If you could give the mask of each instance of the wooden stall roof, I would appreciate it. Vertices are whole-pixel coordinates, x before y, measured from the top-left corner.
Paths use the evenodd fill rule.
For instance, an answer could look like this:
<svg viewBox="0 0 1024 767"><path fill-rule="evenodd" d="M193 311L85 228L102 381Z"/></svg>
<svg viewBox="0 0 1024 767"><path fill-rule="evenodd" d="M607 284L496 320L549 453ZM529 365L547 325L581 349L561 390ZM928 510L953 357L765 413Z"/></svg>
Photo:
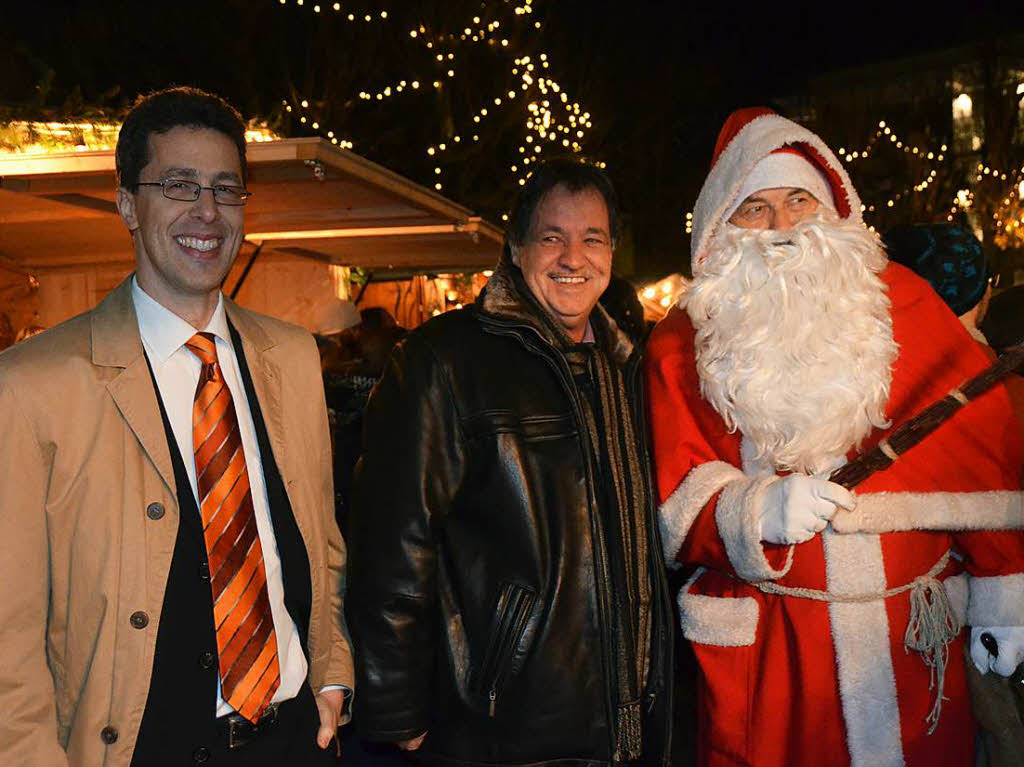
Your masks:
<svg viewBox="0 0 1024 767"><path fill-rule="evenodd" d="M250 143L247 147L250 190L254 193L246 209L247 242L264 245L262 256L274 253L382 272L389 270L429 272L486 269L498 262L503 231L454 202L356 154L314 137ZM133 261L130 239L115 209L115 154L108 150L40 156L0 155L0 260L28 269L56 269L87 264L127 264Z"/></svg>

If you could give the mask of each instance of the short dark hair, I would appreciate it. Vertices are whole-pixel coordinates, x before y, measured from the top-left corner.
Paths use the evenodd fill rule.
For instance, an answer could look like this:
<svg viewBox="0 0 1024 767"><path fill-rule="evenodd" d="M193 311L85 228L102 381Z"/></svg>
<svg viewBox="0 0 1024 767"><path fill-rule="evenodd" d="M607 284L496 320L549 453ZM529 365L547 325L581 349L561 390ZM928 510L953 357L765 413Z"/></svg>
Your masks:
<svg viewBox="0 0 1024 767"><path fill-rule="evenodd" d="M124 119L118 138L115 155L118 182L121 187L132 190L139 182L140 171L149 163L149 139L151 135L165 133L176 127L210 128L224 134L234 142L239 152L243 184L246 178L245 125L238 111L220 96L193 87L174 87L139 96Z"/></svg>
<svg viewBox="0 0 1024 767"><path fill-rule="evenodd" d="M593 164L573 158L564 157L543 161L533 171L522 188L514 204L506 231L506 243L513 252L522 247L530 236L534 214L546 194L557 186L563 186L573 193L591 190L598 192L604 199L608 212L610 236L614 245L618 237L618 216L617 199L611 181L604 172Z"/></svg>

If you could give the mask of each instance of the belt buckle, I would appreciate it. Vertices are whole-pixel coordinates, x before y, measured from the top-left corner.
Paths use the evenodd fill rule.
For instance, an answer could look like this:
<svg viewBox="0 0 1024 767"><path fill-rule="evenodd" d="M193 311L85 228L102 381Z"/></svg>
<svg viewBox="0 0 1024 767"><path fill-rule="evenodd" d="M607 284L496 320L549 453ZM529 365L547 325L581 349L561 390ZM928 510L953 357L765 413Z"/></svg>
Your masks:
<svg viewBox="0 0 1024 767"><path fill-rule="evenodd" d="M257 722L253 723L238 714L231 714L228 723L228 750L234 750L243 746L256 739L273 726L277 721L279 703L271 703L264 711Z"/></svg>

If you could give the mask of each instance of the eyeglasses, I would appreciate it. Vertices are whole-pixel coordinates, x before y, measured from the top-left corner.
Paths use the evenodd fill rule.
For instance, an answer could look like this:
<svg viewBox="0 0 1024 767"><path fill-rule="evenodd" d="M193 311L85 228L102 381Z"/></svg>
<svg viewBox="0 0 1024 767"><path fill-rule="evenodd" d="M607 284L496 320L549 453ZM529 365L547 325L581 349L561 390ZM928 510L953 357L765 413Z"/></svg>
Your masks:
<svg viewBox="0 0 1024 767"><path fill-rule="evenodd" d="M225 185L204 186L195 182L178 179L166 179L158 182L138 182L135 187L146 186L156 186L161 187L163 196L172 200L187 202L196 202L203 190L211 190L215 201L218 205L233 206L243 206L253 194L241 186Z"/></svg>

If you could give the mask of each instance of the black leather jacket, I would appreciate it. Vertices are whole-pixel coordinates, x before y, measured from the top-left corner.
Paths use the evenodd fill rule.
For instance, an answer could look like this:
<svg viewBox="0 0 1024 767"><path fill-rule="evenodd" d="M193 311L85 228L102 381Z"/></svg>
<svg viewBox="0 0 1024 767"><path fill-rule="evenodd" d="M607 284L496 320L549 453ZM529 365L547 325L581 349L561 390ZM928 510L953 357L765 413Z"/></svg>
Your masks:
<svg viewBox="0 0 1024 767"><path fill-rule="evenodd" d="M613 748L608 584L597 580L594 548L600 545L594 482L581 438L580 397L564 357L552 344L550 327L536 320L537 305L519 298L524 287L515 267L503 266L476 305L435 318L408 336L397 349L370 401L365 424L363 455L354 482L347 606L348 623L355 643L357 682L355 717L361 731L371 739L398 741L430 731L421 754L433 763L460 765L611 765ZM645 764L668 764L672 625L653 506L647 514L653 611L650 662L645 699ZM628 367L635 422L644 424L637 353L622 333L612 355ZM601 309L594 321L609 322Z"/></svg>

